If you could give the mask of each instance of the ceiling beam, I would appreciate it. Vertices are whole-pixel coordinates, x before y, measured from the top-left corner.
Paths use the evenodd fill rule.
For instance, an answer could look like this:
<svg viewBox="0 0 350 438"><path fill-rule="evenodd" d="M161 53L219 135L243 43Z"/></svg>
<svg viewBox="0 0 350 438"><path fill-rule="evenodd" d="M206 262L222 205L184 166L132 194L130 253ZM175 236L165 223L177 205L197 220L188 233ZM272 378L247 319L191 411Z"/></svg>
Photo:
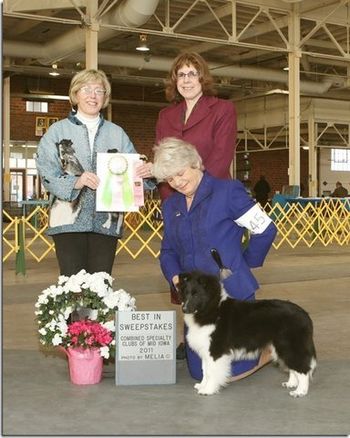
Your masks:
<svg viewBox="0 0 350 438"><path fill-rule="evenodd" d="M75 6L82 7L86 7L86 0L74 0L74 6L71 0L15 0L4 0L4 12L33 12L43 10L52 10L67 9L71 9Z"/></svg>

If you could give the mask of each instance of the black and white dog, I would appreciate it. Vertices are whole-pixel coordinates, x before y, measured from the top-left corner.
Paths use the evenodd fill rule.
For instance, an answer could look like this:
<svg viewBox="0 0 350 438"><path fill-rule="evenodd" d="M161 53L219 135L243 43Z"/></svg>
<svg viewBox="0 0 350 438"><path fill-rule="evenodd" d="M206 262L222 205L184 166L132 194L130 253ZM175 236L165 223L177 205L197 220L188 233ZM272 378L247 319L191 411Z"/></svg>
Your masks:
<svg viewBox="0 0 350 438"><path fill-rule="evenodd" d="M182 306L185 321L188 327L187 340L190 346L202 359L203 381L194 385L200 395L208 395L216 393L227 384L231 375L231 361L236 360L257 358L264 347L270 347L272 354L273 360L277 360L287 367L289 371L289 379L281 385L292 390L288 393L294 397L302 397L308 393L309 381L316 366L316 354L313 339L313 324L307 312L297 305L288 301L275 299L251 301L239 301L228 296L219 280L216 276L197 271L180 274L179 279L178 289L182 299Z"/></svg>
<svg viewBox="0 0 350 438"><path fill-rule="evenodd" d="M53 199L52 205L50 211L50 217L49 221L51 227L61 226L74 223L82 210L81 199L84 189L82 189L77 198L73 201L62 200L57 197ZM80 176L85 171L75 154L75 150L73 146L73 142L69 139L63 139L56 144L58 155L62 169L63 175Z"/></svg>

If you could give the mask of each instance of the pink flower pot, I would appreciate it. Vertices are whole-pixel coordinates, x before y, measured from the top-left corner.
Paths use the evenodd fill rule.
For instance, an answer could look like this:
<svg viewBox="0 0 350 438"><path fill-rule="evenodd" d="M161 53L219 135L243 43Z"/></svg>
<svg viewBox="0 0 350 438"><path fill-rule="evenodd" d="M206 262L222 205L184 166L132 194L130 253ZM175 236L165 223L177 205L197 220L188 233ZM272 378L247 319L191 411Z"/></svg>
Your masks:
<svg viewBox="0 0 350 438"><path fill-rule="evenodd" d="M98 348L87 349L79 348L74 348L68 347L67 349L63 349L67 355L68 359L71 383L81 385L92 384L96 384L100 382L102 377L103 359Z"/></svg>

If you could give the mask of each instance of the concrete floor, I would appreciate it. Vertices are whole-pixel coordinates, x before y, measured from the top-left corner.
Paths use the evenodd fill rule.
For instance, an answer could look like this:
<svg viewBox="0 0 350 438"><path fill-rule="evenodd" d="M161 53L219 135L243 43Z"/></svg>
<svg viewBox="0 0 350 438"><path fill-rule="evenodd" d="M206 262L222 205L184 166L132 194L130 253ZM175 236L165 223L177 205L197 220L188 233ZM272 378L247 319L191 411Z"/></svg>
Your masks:
<svg viewBox="0 0 350 438"><path fill-rule="evenodd" d="M350 431L350 347L349 343L350 283L350 247L333 246L271 251L264 267L254 271L261 284L257 298L280 298L295 301L309 312L314 322L315 340L318 356L318 365L308 396L302 399L293 399L281 385L285 376L279 368L269 365L248 378L231 384L218 395L208 397L198 396L193 389L194 380L190 377L184 361L177 361L177 383L173 385L131 386L114 386L114 364L105 365L103 381L98 385L76 386L69 382L66 358L56 351L46 354L39 350L34 319L34 303L42 289L56 282L58 273L54 256L41 263L27 261L27 276L15 275L13 262L3 264L3 287L2 434L8 436L67 435L71 436L160 435L348 435ZM168 288L159 270L158 261L146 256L134 261L126 255L117 257L113 274L115 288L122 287L136 297L138 310L162 310L177 309L178 320L177 335L180 340L182 328L180 309L169 304Z"/></svg>

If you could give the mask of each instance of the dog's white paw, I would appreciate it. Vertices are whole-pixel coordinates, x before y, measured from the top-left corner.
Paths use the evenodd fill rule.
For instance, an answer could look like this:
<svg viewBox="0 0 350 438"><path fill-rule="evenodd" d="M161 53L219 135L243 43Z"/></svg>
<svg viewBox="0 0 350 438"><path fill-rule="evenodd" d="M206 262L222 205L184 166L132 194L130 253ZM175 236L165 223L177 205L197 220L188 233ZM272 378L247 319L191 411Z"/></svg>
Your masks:
<svg viewBox="0 0 350 438"><path fill-rule="evenodd" d="M297 387L299 383L297 375L293 370L289 370L289 376L288 381L282 383L282 386L289 389L295 388Z"/></svg>
<svg viewBox="0 0 350 438"><path fill-rule="evenodd" d="M200 390L203 385L201 382L199 382L195 384L194 387L196 390Z"/></svg>
<svg viewBox="0 0 350 438"><path fill-rule="evenodd" d="M303 391L296 389L294 390L289 392L289 396L290 395L295 398L303 397L307 395L307 391Z"/></svg>
<svg viewBox="0 0 350 438"><path fill-rule="evenodd" d="M290 389L293 388L297 387L298 383L297 382L293 382L287 381L286 382L282 382L282 387Z"/></svg>
<svg viewBox="0 0 350 438"><path fill-rule="evenodd" d="M203 395L211 395L215 394L219 392L220 388L219 386L208 385L204 385L206 386L202 386L199 390L198 388L198 394Z"/></svg>

